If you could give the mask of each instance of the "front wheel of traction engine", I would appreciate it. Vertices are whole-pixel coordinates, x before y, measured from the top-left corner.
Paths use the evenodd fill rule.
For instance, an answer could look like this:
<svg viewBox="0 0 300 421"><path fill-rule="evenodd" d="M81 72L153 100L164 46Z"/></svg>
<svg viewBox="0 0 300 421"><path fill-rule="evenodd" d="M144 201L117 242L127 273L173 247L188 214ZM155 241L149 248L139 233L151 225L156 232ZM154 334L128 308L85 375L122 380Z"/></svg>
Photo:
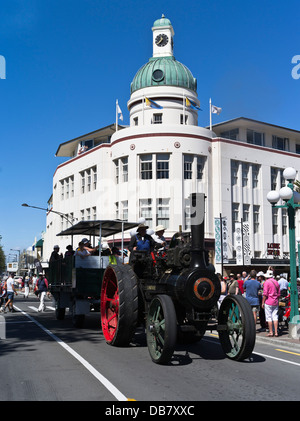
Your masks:
<svg viewBox="0 0 300 421"><path fill-rule="evenodd" d="M148 349L153 362L160 364L166 364L171 360L175 347L177 336L177 320L174 305L172 299L166 295L157 295L152 300L149 307L146 324L146 333Z"/></svg>
<svg viewBox="0 0 300 421"><path fill-rule="evenodd" d="M101 291L101 299L100 304L102 331L107 343L116 346L128 346L134 334L137 322L138 312L138 294L137 281L134 273L132 269L128 264L123 266L108 266L104 272Z"/></svg>
<svg viewBox="0 0 300 421"><path fill-rule="evenodd" d="M253 314L250 305L244 297L237 295L228 295L222 302L219 313L218 324L219 337L222 348L228 358L238 361L242 361L250 356L254 348L256 335L256 329Z"/></svg>

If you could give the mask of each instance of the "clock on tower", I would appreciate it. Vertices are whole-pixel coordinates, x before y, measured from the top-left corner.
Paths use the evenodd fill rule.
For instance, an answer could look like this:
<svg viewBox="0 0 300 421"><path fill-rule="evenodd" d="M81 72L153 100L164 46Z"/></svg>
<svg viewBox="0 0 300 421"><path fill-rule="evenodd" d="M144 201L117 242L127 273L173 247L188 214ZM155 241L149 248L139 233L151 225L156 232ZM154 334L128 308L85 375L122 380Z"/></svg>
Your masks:
<svg viewBox="0 0 300 421"><path fill-rule="evenodd" d="M163 14L162 17L154 22L152 29L153 33L153 57L162 57L173 56L173 41L174 31L172 26L170 20L166 18Z"/></svg>

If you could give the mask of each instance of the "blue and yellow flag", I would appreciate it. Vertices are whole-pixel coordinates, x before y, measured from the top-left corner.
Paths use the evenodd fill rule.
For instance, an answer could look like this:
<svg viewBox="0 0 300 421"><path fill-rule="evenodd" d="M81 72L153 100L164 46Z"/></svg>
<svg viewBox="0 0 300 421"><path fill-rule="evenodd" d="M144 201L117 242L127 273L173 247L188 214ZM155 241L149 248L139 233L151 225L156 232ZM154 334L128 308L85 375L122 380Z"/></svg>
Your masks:
<svg viewBox="0 0 300 421"><path fill-rule="evenodd" d="M202 111L200 107L193 101L186 97L185 99L186 101L185 100L186 104L186 107L192 108L193 109L200 110Z"/></svg>
<svg viewBox="0 0 300 421"><path fill-rule="evenodd" d="M145 98L146 106L149 106L153 108L161 109L164 108L152 100L146 97Z"/></svg>

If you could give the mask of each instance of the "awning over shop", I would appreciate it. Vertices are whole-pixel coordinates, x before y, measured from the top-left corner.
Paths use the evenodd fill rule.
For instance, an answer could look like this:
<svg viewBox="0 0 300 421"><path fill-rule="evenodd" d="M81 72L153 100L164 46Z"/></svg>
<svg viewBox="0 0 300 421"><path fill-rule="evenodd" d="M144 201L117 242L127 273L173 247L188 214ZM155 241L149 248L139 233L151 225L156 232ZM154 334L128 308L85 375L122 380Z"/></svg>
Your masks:
<svg viewBox="0 0 300 421"><path fill-rule="evenodd" d="M41 239L40 240L39 239L35 245L35 247L43 247L43 243L44 241L45 240Z"/></svg>

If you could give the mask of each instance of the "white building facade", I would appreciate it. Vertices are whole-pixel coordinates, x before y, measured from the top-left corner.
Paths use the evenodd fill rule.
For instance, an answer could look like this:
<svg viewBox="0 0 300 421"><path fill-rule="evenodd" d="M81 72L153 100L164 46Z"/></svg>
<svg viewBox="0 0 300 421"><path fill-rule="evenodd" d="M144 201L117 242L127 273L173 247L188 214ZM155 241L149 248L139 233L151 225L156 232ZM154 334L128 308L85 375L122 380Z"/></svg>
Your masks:
<svg viewBox="0 0 300 421"><path fill-rule="evenodd" d="M268 191L281 188L283 181L282 173L287 166L299 170L300 132L245 118L239 118L215 125L212 130L198 126L198 107L197 82L188 68L176 60L173 54L173 43L174 31L170 21L163 17L153 23L153 55L146 64L139 69L131 84L131 94L128 104L130 127L111 125L71 140L60 145L55 155L69 157L67 161L57 167L53 179L53 193L49 202L49 209L65 214L64 218L53 212L48 213L46 231L44 238L44 260L50 255L54 245L59 244L62 252L70 242L70 237L57 237L56 234L69 227L71 221L87 219L123 219L136 222L143 216L151 229L162 224L166 229L166 236L170 237L180 229L189 230L189 207L188 198L191 192L203 192L206 196L205 239L212 258L214 258L215 236L215 218L223 217L227 222L228 266L236 265L236 242L235 237L236 223L241 221L248 226L249 256L253 259L267 258L267 243L280 243L280 254L288 253L288 224L286 212L282 209L274 210L266 199ZM221 270L220 265L215 264L217 271ZM80 238L74 238L75 246ZM127 233L128 241L131 233Z"/></svg>

